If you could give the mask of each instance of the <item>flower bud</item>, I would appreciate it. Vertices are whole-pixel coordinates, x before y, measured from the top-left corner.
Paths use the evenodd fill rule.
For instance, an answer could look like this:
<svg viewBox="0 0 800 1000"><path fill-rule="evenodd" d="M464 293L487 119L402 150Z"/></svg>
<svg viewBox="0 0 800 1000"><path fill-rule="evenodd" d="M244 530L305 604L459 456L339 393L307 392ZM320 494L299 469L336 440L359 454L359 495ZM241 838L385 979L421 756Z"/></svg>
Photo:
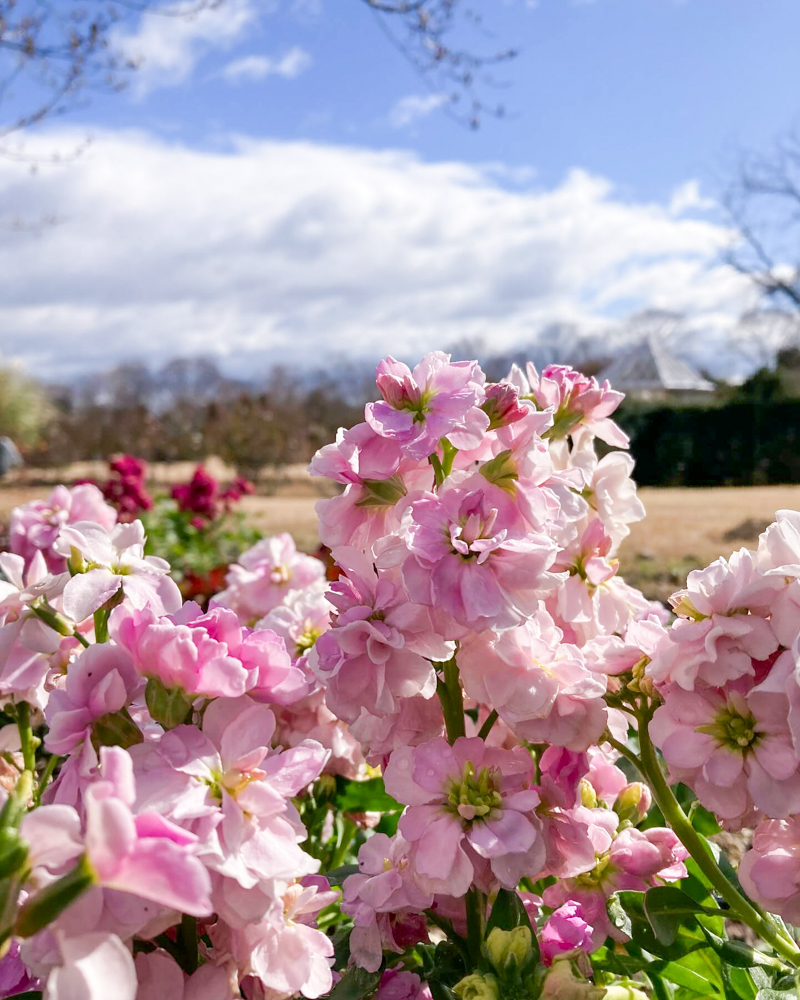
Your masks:
<svg viewBox="0 0 800 1000"><path fill-rule="evenodd" d="M125 749L144 741L144 737L125 707L116 712L107 713L96 719L92 727L91 738L93 746L97 749L101 746L119 746Z"/></svg>
<svg viewBox="0 0 800 1000"><path fill-rule="evenodd" d="M73 636L75 633L75 626L73 622L61 613L57 611L48 603L43 594L30 603L30 610L47 625L56 632L63 636Z"/></svg>
<svg viewBox="0 0 800 1000"><path fill-rule="evenodd" d="M556 959L544 980L541 996L541 1000L601 1000L605 995L605 991L584 978L576 972L572 962L567 957L560 959Z"/></svg>
<svg viewBox="0 0 800 1000"><path fill-rule="evenodd" d="M648 786L640 782L631 782L620 791L614 803L613 809L622 821L628 821L635 825L645 817L652 803L652 795Z"/></svg>
<svg viewBox="0 0 800 1000"><path fill-rule="evenodd" d="M475 973L465 977L453 987L453 992L464 1000L500 1000L498 983L495 977L490 974L481 974Z"/></svg>
<svg viewBox="0 0 800 1000"><path fill-rule="evenodd" d="M518 478L518 472L509 450L505 450L490 460L484 462L479 471L482 476L489 482L513 494Z"/></svg>
<svg viewBox="0 0 800 1000"><path fill-rule="evenodd" d="M191 707L191 703L185 696L183 691L177 688L167 689L158 678L150 677L147 682L145 693L146 704L152 718L166 729L171 729L181 724L185 721Z"/></svg>
<svg viewBox="0 0 800 1000"><path fill-rule="evenodd" d="M487 956L496 970L500 972L508 969L515 963L518 969L524 966L532 954L532 936L530 928L526 926L519 926L507 931L496 926L489 934L485 944Z"/></svg>
<svg viewBox="0 0 800 1000"><path fill-rule="evenodd" d="M607 988L602 1000L649 1000L647 994L630 983L617 983Z"/></svg>
<svg viewBox="0 0 800 1000"><path fill-rule="evenodd" d="M596 808L598 804L598 800L596 792L591 782L584 778L579 781L579 792L581 805L586 808Z"/></svg>

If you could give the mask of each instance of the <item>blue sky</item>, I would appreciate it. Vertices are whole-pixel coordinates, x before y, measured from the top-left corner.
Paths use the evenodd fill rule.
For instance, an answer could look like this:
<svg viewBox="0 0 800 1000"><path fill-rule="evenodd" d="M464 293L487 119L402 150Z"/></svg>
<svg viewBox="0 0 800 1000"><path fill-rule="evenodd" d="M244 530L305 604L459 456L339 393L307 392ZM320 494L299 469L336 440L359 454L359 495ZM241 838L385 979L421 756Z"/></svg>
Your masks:
<svg viewBox="0 0 800 1000"><path fill-rule="evenodd" d="M792 0L472 0L485 25L481 33L464 27L463 41L488 52L513 45L520 56L492 72L502 86L481 88L482 97L503 100L509 116L472 132L442 114L445 91L425 83L389 42L362 0L231 0L191 22L148 16L121 25L115 43L144 62L126 92L95 95L87 105L27 140L30 149L70 148L88 134L95 140L88 153L66 166L43 166L33 179L12 163L0 163L0 197L24 220L56 215L58 224L0 236L0 262L13 279L0 289L1 349L33 369L77 371L141 353L155 364L174 354L212 352L231 370L297 358L308 349L404 354L472 336L498 348L533 339L553 319L600 330L638 308L676 309L704 336L687 338L686 350L702 361L737 367L719 357L740 312L756 302L750 287L720 263L720 251L730 238L712 201L741 148L764 149L800 117L800 4Z"/></svg>

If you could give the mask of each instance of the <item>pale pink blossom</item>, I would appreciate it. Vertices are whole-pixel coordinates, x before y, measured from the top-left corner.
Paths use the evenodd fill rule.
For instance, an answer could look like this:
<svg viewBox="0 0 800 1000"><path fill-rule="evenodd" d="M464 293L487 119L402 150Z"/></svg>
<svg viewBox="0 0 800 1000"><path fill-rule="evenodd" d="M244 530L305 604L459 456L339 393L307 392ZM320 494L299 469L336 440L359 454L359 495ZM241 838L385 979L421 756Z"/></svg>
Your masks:
<svg viewBox="0 0 800 1000"><path fill-rule="evenodd" d="M687 579L687 587L674 595L670 600L679 618L655 652L646 671L658 685L673 683L691 691L698 682L710 686L722 686L739 678L756 675L753 662L767 659L779 646L768 619L773 598L781 582L778 578L764 576L757 568L753 553L741 548L728 559L720 558L704 569L691 571Z"/></svg>
<svg viewBox="0 0 800 1000"><path fill-rule="evenodd" d="M555 440L569 435L576 437L582 432L592 434L614 447L628 448L629 438L610 418L625 396L613 390L607 380L601 386L594 377L588 377L566 366L549 365L539 374L532 362L528 362L524 373L517 365L513 365L507 380L519 390L521 398L529 400L538 410L553 410L554 422L551 435Z"/></svg>
<svg viewBox="0 0 800 1000"><path fill-rule="evenodd" d="M383 765L391 752L399 747L416 746L442 734L445 729L441 706L437 697L425 698L419 695L400 699L395 710L388 714L371 714L363 708L357 719L349 725L350 733L359 741L370 764L377 766Z"/></svg>
<svg viewBox="0 0 800 1000"><path fill-rule="evenodd" d="M109 621L111 635L132 654L136 668L142 676L158 678L167 689L178 689L190 695L201 694L211 697L237 697L245 693L258 700L289 704L304 696L310 687L301 668L293 664L283 639L270 629L253 630L240 625L237 615L229 609L216 607L205 613L195 602L187 602L175 615L159 617L149 609L135 610L124 607L114 609Z"/></svg>
<svg viewBox="0 0 800 1000"><path fill-rule="evenodd" d="M52 690L46 710L49 731L45 739L46 748L52 753L63 754L72 753L91 739L94 728L116 713L124 712L125 708L143 689L143 681L136 671L132 658L124 648L110 643L95 644L83 651L69 669L63 689ZM135 742L142 737L128 715L127 721Z"/></svg>
<svg viewBox="0 0 800 1000"><path fill-rule="evenodd" d="M409 521L404 527L404 537L409 553L403 564L403 578L411 600L442 610L468 629L509 628L520 624L536 611L540 596L557 584L559 578L549 571L556 556L556 546L546 535L529 532L510 496L477 475L441 491L416 500L409 507Z"/></svg>
<svg viewBox="0 0 800 1000"><path fill-rule="evenodd" d="M751 849L746 852L738 868L738 875L745 892L757 902L770 911L778 914L792 924L800 923L800 817L794 816L787 819L763 819L755 829Z"/></svg>
<svg viewBox="0 0 800 1000"><path fill-rule="evenodd" d="M148 953L140 952L135 959L135 967L138 983L136 1000L237 1000L240 995L238 984L232 986L230 973L226 967L205 963L190 975L186 975L169 953L160 948Z"/></svg>
<svg viewBox="0 0 800 1000"><path fill-rule="evenodd" d="M465 689L468 695L480 703L493 707L518 737L534 742L546 741L575 750L584 750L598 739L606 726L607 714L603 698L606 688L605 677L589 670L578 647L562 642L562 634L545 610L539 609L533 617L517 628L500 632L484 632L471 636L462 644L457 657Z"/></svg>
<svg viewBox="0 0 800 1000"><path fill-rule="evenodd" d="M137 984L134 961L130 951L116 935L99 931L75 936L58 935L58 944L60 964L50 972L47 980L46 995L49 1000L109 1000L109 985L113 984L114 1000L136 1000Z"/></svg>
<svg viewBox="0 0 800 1000"><path fill-rule="evenodd" d="M82 521L62 528L55 543L56 551L69 558L74 550L81 561L80 569L65 585L62 597L63 611L78 624L113 598L121 588L126 602L135 609L149 608L159 615L178 611L182 602L180 591L169 575L169 564L158 556L144 556L145 533L141 521L117 525L109 531L94 522Z"/></svg>
<svg viewBox="0 0 800 1000"><path fill-rule="evenodd" d="M275 742L285 747L293 747L307 740L313 740L330 752L323 772L340 776L352 780L363 778L366 769L360 739L356 738L349 727L332 713L325 703L325 691L318 690L288 707L273 706L277 724ZM385 728L385 719L380 719L380 727Z"/></svg>
<svg viewBox="0 0 800 1000"><path fill-rule="evenodd" d="M317 640L310 663L326 689L328 707L347 723L355 721L363 709L374 715L389 714L397 711L403 699L419 696L430 699L436 691L436 674L430 661L445 661L452 655L453 643L446 641L435 631L429 608L410 601L395 572L375 570L371 559L353 548L334 550L334 557L345 573L330 589L327 597L336 609L331 629Z"/></svg>
<svg viewBox="0 0 800 1000"><path fill-rule="evenodd" d="M328 582L320 580L300 590L290 591L286 596L283 603L275 607L256 623L255 629L270 629L285 641L287 649L295 664L305 670L309 653L318 638L330 629L330 622L333 606L327 598Z"/></svg>
<svg viewBox="0 0 800 1000"><path fill-rule="evenodd" d="M282 534L263 539L240 555L238 561L230 566L225 579L227 588L212 598L210 607L225 607L234 610L243 624L252 625L273 608L282 603L290 591L302 589L325 578L325 566L320 560L297 551L294 540L289 533Z"/></svg>
<svg viewBox="0 0 800 1000"><path fill-rule="evenodd" d="M424 459L437 450L441 438L446 437L455 448L469 450L478 446L489 427L490 419L480 408L485 398L485 376L476 362L450 362L450 356L437 350L426 355L413 371L390 356L379 363L376 372L376 383L384 400L366 404L365 420L379 436L396 441L413 459Z"/></svg>
<svg viewBox="0 0 800 1000"><path fill-rule="evenodd" d="M391 838L377 832L360 847L358 857L359 873L347 877L343 886L343 911L354 919L354 928L350 940L351 953L356 963L369 971L376 971L380 966L384 950L400 953L405 949L406 941L399 943L395 937L395 928L403 923L405 916L419 913L433 904L433 893L423 889L416 883L410 857L412 846L400 833Z"/></svg>
<svg viewBox="0 0 800 1000"><path fill-rule="evenodd" d="M400 820L400 832L412 843L411 862L420 885L435 891L458 895L465 893L474 879L473 857L488 859L494 876L502 884L513 889L524 874L534 877L544 867L545 849L539 825L533 811L541 800L530 784L532 776L530 756L523 749L509 750L490 748L481 739L460 737L452 747L442 738L435 739L419 747L395 749L385 770L386 790L409 807Z"/></svg>
<svg viewBox="0 0 800 1000"><path fill-rule="evenodd" d="M754 688L741 681L722 689L699 688L692 692L676 686L664 691L665 703L656 710L650 729L654 743L661 749L672 776L693 788L701 802L730 826L750 821L757 810L779 819L800 810L800 775L789 728L789 704L785 693L760 686Z"/></svg>
<svg viewBox="0 0 800 1000"><path fill-rule="evenodd" d="M81 484L71 489L63 485L56 486L47 500L35 500L12 510L9 526L9 542L11 551L24 559L25 564L28 568L37 552L41 553L51 573L60 573L66 571L66 560L63 554L55 550L54 544L63 526L84 521L95 522L109 532L117 522L117 514L114 508L106 503L99 488L91 484Z"/></svg>
<svg viewBox="0 0 800 1000"><path fill-rule="evenodd" d="M582 471L585 480L582 495L596 512L612 542L612 550L616 551L622 540L630 534L629 524L643 520L646 514L644 506L637 496L636 485L632 478L634 461L630 455L620 451L612 451L599 460L591 442L586 442L586 446L574 449L570 457L572 466Z"/></svg>

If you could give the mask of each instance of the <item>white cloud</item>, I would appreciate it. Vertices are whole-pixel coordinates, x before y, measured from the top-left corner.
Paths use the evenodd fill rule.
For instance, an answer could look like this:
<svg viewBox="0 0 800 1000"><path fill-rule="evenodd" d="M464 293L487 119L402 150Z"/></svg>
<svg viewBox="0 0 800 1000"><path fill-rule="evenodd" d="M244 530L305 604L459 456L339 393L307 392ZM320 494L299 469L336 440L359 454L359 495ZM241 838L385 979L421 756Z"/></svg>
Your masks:
<svg viewBox="0 0 800 1000"><path fill-rule="evenodd" d="M242 57L231 62L223 69L221 75L230 82L239 82L243 80L256 81L271 75L275 75L288 79L294 79L311 66L312 59L309 53L299 47L295 46L280 57L258 56L254 55Z"/></svg>
<svg viewBox="0 0 800 1000"><path fill-rule="evenodd" d="M712 198L704 197L701 193L699 183L695 178L681 184L673 191L669 206L669 210L672 215L680 215L689 210L697 210L701 211L714 208L717 204Z"/></svg>
<svg viewBox="0 0 800 1000"><path fill-rule="evenodd" d="M670 215L669 206L623 201L608 181L575 169L555 189L507 190L493 174L458 162L424 163L412 154L295 142L239 140L224 152L199 151L162 142L143 133L104 133L80 161L42 169L36 179L21 174L15 164L0 159L0 198L25 219L57 209L63 223L32 235L0 231L0 325L4 356L21 358L32 372L53 380L137 355L156 364L176 355L209 353L233 372L250 375L271 360L320 363L335 352L373 359L387 352L408 357L467 338L482 338L493 351L531 342L542 325L557 319L599 329L621 314L645 307L684 310L708 336L694 345L712 363L719 360L719 343L752 296L748 282L718 260L729 233L709 221ZM75 138L68 132L38 138L45 148Z"/></svg>
<svg viewBox="0 0 800 1000"><path fill-rule="evenodd" d="M446 93L434 93L425 95L409 95L398 100L391 110L389 116L390 124L396 128L404 128L426 117L447 103L450 98Z"/></svg>
<svg viewBox="0 0 800 1000"><path fill-rule="evenodd" d="M150 11L143 13L135 31L129 33L120 28L111 39L112 46L125 57L140 65L134 80L134 91L139 97L156 88L181 84L190 78L198 61L212 49L227 48L240 38L246 29L256 21L260 13L272 7L271 2L264 3L257 0L228 0L220 5L211 4L192 16L172 16Z"/></svg>

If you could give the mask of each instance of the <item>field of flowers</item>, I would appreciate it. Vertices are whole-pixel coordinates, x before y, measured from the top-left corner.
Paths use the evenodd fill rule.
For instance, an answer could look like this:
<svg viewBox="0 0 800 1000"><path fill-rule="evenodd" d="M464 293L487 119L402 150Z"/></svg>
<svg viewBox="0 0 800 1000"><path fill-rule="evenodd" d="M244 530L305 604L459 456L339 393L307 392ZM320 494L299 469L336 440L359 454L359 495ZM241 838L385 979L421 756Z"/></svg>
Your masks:
<svg viewBox="0 0 800 1000"><path fill-rule="evenodd" d="M412 370L388 357L377 368L377 395L358 424L316 453L310 475L329 481L315 507L321 549L307 554L286 531L262 538L242 511L256 499L246 480L221 483L201 465L163 496L150 495L145 465L130 455L114 459L109 479L64 487L13 508L0 569L0 787L0 996L74 1000L358 1000L603 1000L717 997L733 1000L777 1000L798 995L800 903L800 512L748 512L705 491L692 501L713 524L710 543L738 550L690 573L665 607L622 579L617 553L645 521L625 437L612 419L621 395L567 367L512 369L506 381L488 384L479 366L433 352ZM636 540L640 561L703 556L694 522L657 529L652 553ZM711 837L754 828L751 844L736 869ZM598 459L596 438L613 449Z"/></svg>

